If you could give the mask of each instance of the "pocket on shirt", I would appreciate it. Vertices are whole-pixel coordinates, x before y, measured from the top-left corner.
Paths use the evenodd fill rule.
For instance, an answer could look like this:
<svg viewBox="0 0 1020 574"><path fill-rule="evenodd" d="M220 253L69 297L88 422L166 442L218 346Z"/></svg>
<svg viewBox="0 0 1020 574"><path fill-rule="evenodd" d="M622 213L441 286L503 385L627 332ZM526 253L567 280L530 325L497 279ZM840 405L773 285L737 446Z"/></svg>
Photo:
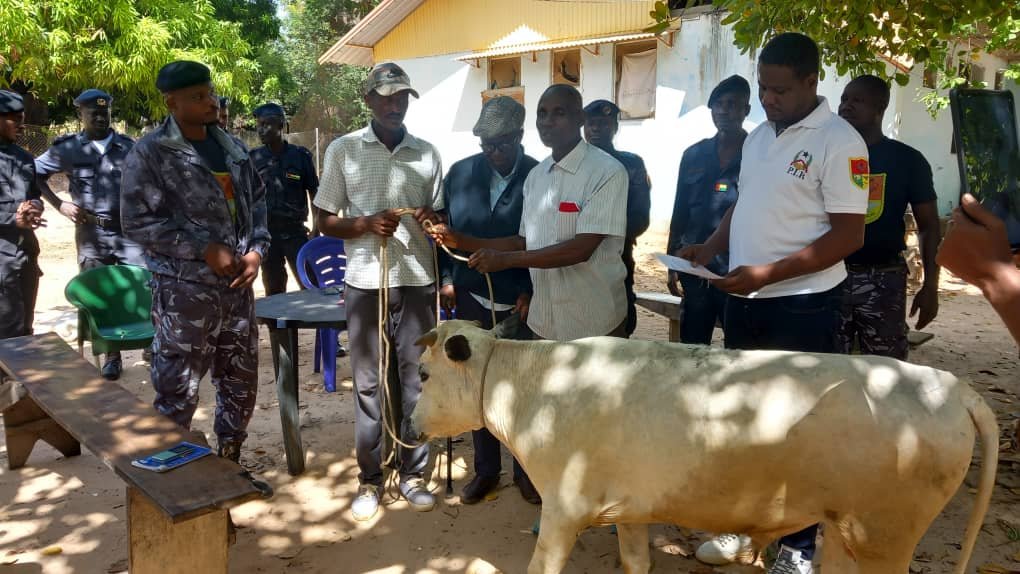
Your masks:
<svg viewBox="0 0 1020 574"><path fill-rule="evenodd" d="M559 243L565 241L575 238L577 223L579 212L562 212L557 213L557 221L556 238Z"/></svg>

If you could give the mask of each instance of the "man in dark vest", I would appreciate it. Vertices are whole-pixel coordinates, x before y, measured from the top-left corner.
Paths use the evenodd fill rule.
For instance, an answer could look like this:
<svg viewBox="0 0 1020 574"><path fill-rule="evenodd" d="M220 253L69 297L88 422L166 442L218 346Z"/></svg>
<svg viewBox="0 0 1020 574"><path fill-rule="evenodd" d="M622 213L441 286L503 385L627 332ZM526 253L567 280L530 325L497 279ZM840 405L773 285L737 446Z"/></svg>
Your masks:
<svg viewBox="0 0 1020 574"><path fill-rule="evenodd" d="M504 96L490 100L484 104L473 133L480 138L482 152L461 160L451 166L442 186L449 228L477 237L494 238L514 235L519 231L523 202L523 184L529 173L538 161L525 154L521 144L526 109L512 98ZM493 310L498 323L517 311L525 320L532 289L529 271L524 268L512 268L490 274L493 287L492 301L484 275L441 252L441 305L449 312L455 310L457 319L479 321L484 328L492 328ZM460 499L466 504L476 504L498 487L501 468L499 441L483 428L473 432L475 476L464 488ZM540 497L520 465L515 459L513 477L525 500L534 504L540 503ZM532 338L523 320L515 338Z"/></svg>

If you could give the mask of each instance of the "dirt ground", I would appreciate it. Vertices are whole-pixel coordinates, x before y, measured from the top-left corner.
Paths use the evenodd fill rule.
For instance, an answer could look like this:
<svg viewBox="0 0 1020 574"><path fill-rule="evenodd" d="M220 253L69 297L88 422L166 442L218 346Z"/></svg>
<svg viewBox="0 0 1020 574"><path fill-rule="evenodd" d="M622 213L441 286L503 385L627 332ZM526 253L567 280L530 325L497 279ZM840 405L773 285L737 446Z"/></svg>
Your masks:
<svg viewBox="0 0 1020 574"><path fill-rule="evenodd" d="M468 436L456 444L454 455L455 496L443 498L442 443L434 443L431 479L440 503L431 513L415 513L389 491L382 511L368 524L355 523L348 508L357 488L357 468L353 448L353 403L349 361L338 359L338 388L336 393L324 393L321 375L311 372L313 332L302 332L300 362L302 433L307 452L307 471L295 478L286 473L267 332L263 327L260 345L260 389L244 462L276 486L276 496L271 502L250 502L232 511L240 528L237 544L231 548L231 573L443 573L524 572L536 539L530 531L539 509L522 501L504 470L503 486L495 499L475 506L461 505L456 494L466 482L473 454ZM0 438L0 573L109 573L126 571L127 557L124 484L90 452L68 460L40 442L25 468L13 472L6 469L6 446ZM939 318L927 329L935 338L911 354L911 361L948 370L970 379L997 412L1003 429L998 485L972 565L1001 565L995 572L1020 572L1020 455L1006 441L1006 430L1020 417L1017 348L979 292L944 273ZM50 227L41 231L43 276L35 332L55 331L72 342L76 315L63 296L64 285L77 272L71 226L63 217L49 209ZM973 466L971 476L929 531L917 549L912 574L951 572L974 497ZM759 567L735 566L714 570L693 560L693 549L708 535L672 526L652 526L655 572L760 572ZM619 572L617 542L607 527L584 531L573 551L567 573ZM662 231L645 234L638 251L638 291L664 291L665 272L650 255L666 243ZM120 384L144 400L152 400L149 373L138 352L129 352ZM666 320L641 309L637 337L666 340ZM213 392L206 379L194 426L211 437Z"/></svg>

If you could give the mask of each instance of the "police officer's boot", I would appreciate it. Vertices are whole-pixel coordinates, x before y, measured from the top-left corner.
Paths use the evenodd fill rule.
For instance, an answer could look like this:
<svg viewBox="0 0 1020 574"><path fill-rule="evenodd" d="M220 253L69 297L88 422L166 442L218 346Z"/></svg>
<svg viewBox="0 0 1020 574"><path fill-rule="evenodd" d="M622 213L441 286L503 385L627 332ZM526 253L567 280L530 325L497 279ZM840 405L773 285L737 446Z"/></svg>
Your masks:
<svg viewBox="0 0 1020 574"><path fill-rule="evenodd" d="M225 458L239 464L241 442L229 442L227 443L220 443L218 447L218 456ZM263 498L268 499L272 497L274 493L273 488L267 483L254 477L251 473L242 467L242 471L240 475L251 482L254 487L260 492Z"/></svg>

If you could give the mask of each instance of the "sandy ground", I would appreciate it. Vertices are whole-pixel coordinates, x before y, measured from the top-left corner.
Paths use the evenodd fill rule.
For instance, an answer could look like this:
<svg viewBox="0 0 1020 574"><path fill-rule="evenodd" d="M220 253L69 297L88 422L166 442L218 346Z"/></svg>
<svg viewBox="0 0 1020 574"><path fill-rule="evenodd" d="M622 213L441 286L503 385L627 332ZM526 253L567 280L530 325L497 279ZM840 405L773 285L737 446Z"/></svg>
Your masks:
<svg viewBox="0 0 1020 574"><path fill-rule="evenodd" d="M353 449L353 402L349 361L338 359L338 391L325 394L320 375L311 372L313 332L301 333L300 378L303 440L307 449L307 472L296 478L286 473L267 333L262 329L259 397L244 462L275 485L277 496L270 502L251 502L232 511L241 529L231 553L231 573L385 573L524 572L535 542L531 529L539 509L522 501L505 470L502 488L494 500L475 506L461 505L457 496L443 498L444 475L429 468L440 503L432 513L415 513L389 493L383 509L370 524L354 523L348 505L357 488L357 469ZM0 573L97 573L126 571L127 549L123 483L90 452L67 460L40 442L25 469L7 471L5 443L0 444ZM980 294L946 274L943 279L941 314L928 329L936 338L913 353L910 359L970 378L997 412L1004 427L1017 421L1020 401L1016 347ZM1000 564L1006 573L1020 570L1020 457L1004 439L998 486L972 565ZM73 341L75 313L63 298L63 285L77 272L71 225L50 209L50 228L41 231L43 277L35 331L53 330ZM911 573L950 573L974 497L972 475L918 546ZM693 549L708 535L662 524L651 528L656 572L761 572L757 567L735 566L714 570L693 560ZM573 550L567 573L620 572L615 536L604 527L583 532ZM665 273L650 256L666 242L663 233L652 231L643 238L639 250L638 290L664 291ZM119 384L145 400L152 398L148 372L138 352L125 353L127 368ZM468 478L472 455L469 436L455 446L454 473L457 494ZM641 309L637 337L666 339L666 320ZM211 438L213 390L206 380L194 426ZM433 444L434 469L443 469L441 443ZM43 555L43 549L59 546L59 554Z"/></svg>

